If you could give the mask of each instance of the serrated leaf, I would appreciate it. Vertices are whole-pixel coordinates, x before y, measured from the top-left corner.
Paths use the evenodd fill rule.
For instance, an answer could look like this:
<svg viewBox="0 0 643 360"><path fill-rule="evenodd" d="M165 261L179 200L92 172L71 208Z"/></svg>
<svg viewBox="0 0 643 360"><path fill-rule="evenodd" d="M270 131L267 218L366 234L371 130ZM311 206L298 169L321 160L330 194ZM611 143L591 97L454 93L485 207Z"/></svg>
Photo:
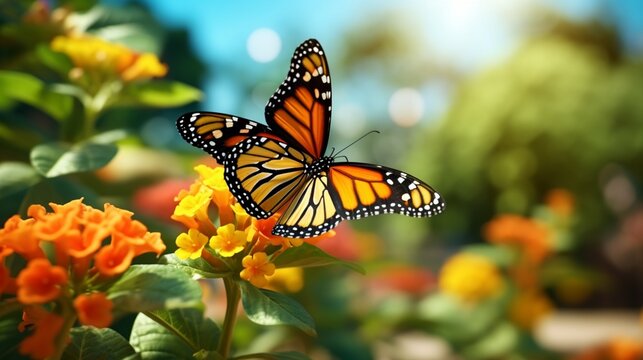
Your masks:
<svg viewBox="0 0 643 360"><path fill-rule="evenodd" d="M151 311L159 309L171 309L201 306L201 289L197 282L191 279L189 275L173 266L165 265L132 265L107 291L109 297L114 303L117 310L128 312L136 312Z"/></svg>
<svg viewBox="0 0 643 360"><path fill-rule="evenodd" d="M103 359L107 360L111 359L115 360L128 359L132 360L140 358L134 349L124 337L117 332L108 328L100 329L93 327L86 326L76 327L71 329L71 342L65 349L61 359Z"/></svg>
<svg viewBox="0 0 643 360"><path fill-rule="evenodd" d="M114 103L115 106L147 106L159 108L164 108L181 106L201 99L202 95L201 91L189 85L178 82L156 80L147 82L130 84L124 88L122 93Z"/></svg>
<svg viewBox="0 0 643 360"><path fill-rule="evenodd" d="M254 322L261 325L289 325L297 327L309 335L316 336L315 324L311 316L303 307L303 306L292 299L282 294L272 291L264 289L259 289L244 280L239 282L242 294L242 303L245 311L249 319Z"/></svg>
<svg viewBox="0 0 643 360"><path fill-rule="evenodd" d="M365 270L358 264L338 259L328 254L319 248L304 242L301 246L293 247L290 248L276 258L274 263L277 268L296 267L315 267L333 265L341 265L347 267L352 270L365 275Z"/></svg>
<svg viewBox="0 0 643 360"><path fill-rule="evenodd" d="M290 351L288 352L260 353L258 353L243 355L232 358L234 360L256 359L277 360L311 360L308 356L304 354L299 352Z"/></svg>
<svg viewBox="0 0 643 360"><path fill-rule="evenodd" d="M7 162L0 164L0 198L28 188L37 183L42 179L33 167L26 163L14 162Z"/></svg>
<svg viewBox="0 0 643 360"><path fill-rule="evenodd" d="M183 271L191 275L191 276L198 275L205 278L220 278L230 274L230 271L221 271L216 269L202 258L181 260L174 254L169 254L164 256L160 259L160 263L177 266Z"/></svg>
<svg viewBox="0 0 643 360"><path fill-rule="evenodd" d="M130 341L139 353L143 359L170 358L192 358L193 354L204 350L213 351L217 347L220 330L213 321L204 317L202 312L196 309L177 309L168 311L162 310L138 315L134 323L130 337Z"/></svg>
<svg viewBox="0 0 643 360"><path fill-rule="evenodd" d="M20 72L0 70L0 97L5 97L17 101L23 102L41 110L57 120L62 121L69 117L73 109L73 98L70 96L51 91L50 86L32 75Z"/></svg>
<svg viewBox="0 0 643 360"><path fill-rule="evenodd" d="M118 149L115 145L84 142L79 144L73 145L62 143L49 143L39 145L33 148L30 154L31 163L36 170L45 177L55 177L72 173L90 171L98 169L106 165L116 154Z"/></svg>

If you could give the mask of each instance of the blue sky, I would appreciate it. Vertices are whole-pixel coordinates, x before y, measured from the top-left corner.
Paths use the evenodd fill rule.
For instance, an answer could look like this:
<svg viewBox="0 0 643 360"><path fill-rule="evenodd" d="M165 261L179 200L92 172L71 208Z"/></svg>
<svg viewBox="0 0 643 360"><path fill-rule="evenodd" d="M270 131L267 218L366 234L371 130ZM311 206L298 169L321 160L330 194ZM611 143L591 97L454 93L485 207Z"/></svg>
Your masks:
<svg viewBox="0 0 643 360"><path fill-rule="evenodd" d="M412 33L426 43L435 57L447 62L463 74L472 74L500 61L507 56L520 44L527 32L529 20L536 8L549 8L575 20L599 19L615 25L625 46L633 53L643 54L643 1L639 0L404 0L397 1L369 0L344 1L330 0L317 2L295 1L267 1L139 0L149 6L157 17L168 26L185 28L189 30L193 48L203 61L217 70L216 75L204 80L204 89L206 93L205 109L226 112L238 112L243 109L244 115L259 118L263 112L262 102L249 102L242 99L248 95L238 78L238 68L244 69L245 75L257 79L258 87L271 79L266 75L282 68L285 73L290 55L299 43L309 37L317 38L323 44L331 64L342 36L357 23L375 15L384 13L401 14L414 29ZM273 61L262 63L254 61L249 54L246 45L250 35L259 28L272 29L281 40L281 50ZM439 85L418 89L426 99L426 117L435 118L448 105L449 89ZM387 99L392 95L388 93L374 92L372 96ZM112 4L128 3L128 0L108 0ZM393 22L400 18L391 17Z"/></svg>

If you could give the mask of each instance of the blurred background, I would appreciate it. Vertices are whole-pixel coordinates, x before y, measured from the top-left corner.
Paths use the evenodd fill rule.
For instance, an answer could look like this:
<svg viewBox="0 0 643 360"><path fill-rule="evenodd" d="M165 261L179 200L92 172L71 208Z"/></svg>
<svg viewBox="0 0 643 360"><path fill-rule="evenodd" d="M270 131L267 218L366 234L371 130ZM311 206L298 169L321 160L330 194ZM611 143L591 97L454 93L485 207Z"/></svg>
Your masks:
<svg viewBox="0 0 643 360"><path fill-rule="evenodd" d="M337 1L311 2L106 0L34 1L9 0L0 4L0 70L30 74L57 93L66 93L60 83L71 82L73 67L57 73L52 55L44 49L56 36L83 32L143 53L154 53L167 67L165 78L201 90L200 96L184 96L185 101L166 99L116 102L96 116L93 135L111 134L119 146L115 157L99 170L53 177L21 187L3 188L0 200L0 221L37 203L85 197L90 204L108 201L135 212L151 229L162 232L171 252L176 235L184 229L170 220L177 192L192 182L195 164L215 162L183 141L175 129L175 119L184 112L202 110L230 113L263 122L264 104L284 78L294 49L307 38L318 38L325 50L333 79L333 115L329 147L342 148L370 130L380 130L346 150L349 160L376 163L403 170L433 185L447 201L446 211L435 218L380 217L342 223L335 237L317 245L335 256L362 263L367 270L365 277L340 268L280 271L272 280L272 286L297 298L314 315L320 336L314 339L288 328L260 328L241 320L235 340L238 352L289 349L305 350L313 359L643 359L643 209L641 198L643 171L643 3L637 0ZM12 77L0 76L0 156L4 176L17 176L7 164L28 163L33 146L52 140L74 141L73 124L59 120L55 111L38 108L38 101L12 92ZM221 292L215 283L204 286L212 317L221 317Z"/></svg>

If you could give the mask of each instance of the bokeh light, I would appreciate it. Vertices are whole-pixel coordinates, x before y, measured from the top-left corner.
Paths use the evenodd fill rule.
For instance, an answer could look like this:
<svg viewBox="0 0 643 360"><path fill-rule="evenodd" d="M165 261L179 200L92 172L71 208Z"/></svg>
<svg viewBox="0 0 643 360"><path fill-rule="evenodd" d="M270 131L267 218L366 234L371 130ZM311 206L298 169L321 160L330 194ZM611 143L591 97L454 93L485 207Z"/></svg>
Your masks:
<svg viewBox="0 0 643 360"><path fill-rule="evenodd" d="M247 49L248 53L253 60L257 62L264 63L274 60L279 54L281 50L281 39L277 33L273 30L268 28L261 28L252 32L248 38L247 43Z"/></svg>
<svg viewBox="0 0 643 360"><path fill-rule="evenodd" d="M425 104L421 94L417 90L409 88L403 88L396 91L390 98L388 108L390 116L394 123L400 126L406 127L410 127L417 124L423 116Z"/></svg>

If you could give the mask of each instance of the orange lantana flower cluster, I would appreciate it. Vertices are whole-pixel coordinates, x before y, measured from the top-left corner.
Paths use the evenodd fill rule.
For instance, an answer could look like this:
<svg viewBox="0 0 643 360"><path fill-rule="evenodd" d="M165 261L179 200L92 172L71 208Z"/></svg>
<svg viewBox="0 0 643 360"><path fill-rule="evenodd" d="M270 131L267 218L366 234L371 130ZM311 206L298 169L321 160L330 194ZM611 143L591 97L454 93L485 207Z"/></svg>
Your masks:
<svg viewBox="0 0 643 360"><path fill-rule="evenodd" d="M50 203L51 212L39 205L29 206L27 219L23 219L18 215L9 218L0 232L0 293L4 295L15 295L18 302L24 305L22 329L29 325L35 326L32 332L20 345L21 353L37 358L43 358L51 355L55 349L54 340L62 341L60 337L67 337L69 328L62 328L70 313L78 317L81 324L102 327L109 326L112 320L112 303L105 293L98 291L101 285L124 272L131 264L133 258L141 254L151 252L159 255L166 249L158 233L150 233L142 223L132 219L132 213L107 204L102 211L83 204L82 198L63 205ZM10 268L8 264L22 263L12 258L22 258L26 264L22 269Z"/></svg>
<svg viewBox="0 0 643 360"><path fill-rule="evenodd" d="M178 203L171 218L187 226L189 231L179 235L176 240L177 249L175 253L179 259L195 259L201 257L217 268L231 269L238 272L240 277L261 288L267 285L267 278L275 273L274 259L287 248L300 245L305 241L301 239L293 239L272 235L272 230L279 216L276 214L266 219L257 219L248 215L241 205L236 202L224 179L224 170L221 166L213 168L203 165L199 165L194 168L200 176L189 189L181 191L176 198ZM335 235L332 231L321 236L326 237ZM319 237L306 240L318 241Z"/></svg>

